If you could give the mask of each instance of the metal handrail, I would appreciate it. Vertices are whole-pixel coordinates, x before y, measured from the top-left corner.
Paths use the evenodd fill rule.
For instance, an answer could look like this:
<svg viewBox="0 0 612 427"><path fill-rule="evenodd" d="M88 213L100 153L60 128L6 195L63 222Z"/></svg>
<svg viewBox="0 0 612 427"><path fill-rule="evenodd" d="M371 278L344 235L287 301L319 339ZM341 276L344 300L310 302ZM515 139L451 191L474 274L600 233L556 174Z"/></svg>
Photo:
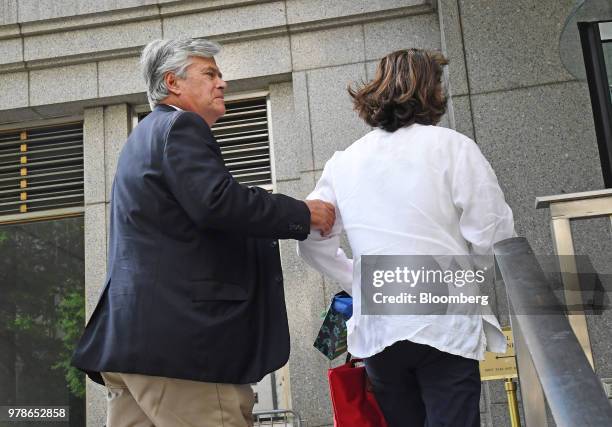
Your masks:
<svg viewBox="0 0 612 427"><path fill-rule="evenodd" d="M547 423L543 396L545 396L555 423L560 427L590 426L597 427L612 425L612 408L599 379L594 372L565 315L554 311L547 312L542 308L536 313L534 307L554 307L557 303L553 292L526 238L511 238L495 244L494 251L497 263L506 287L511 314L511 318L526 422L528 426L545 427Z"/></svg>

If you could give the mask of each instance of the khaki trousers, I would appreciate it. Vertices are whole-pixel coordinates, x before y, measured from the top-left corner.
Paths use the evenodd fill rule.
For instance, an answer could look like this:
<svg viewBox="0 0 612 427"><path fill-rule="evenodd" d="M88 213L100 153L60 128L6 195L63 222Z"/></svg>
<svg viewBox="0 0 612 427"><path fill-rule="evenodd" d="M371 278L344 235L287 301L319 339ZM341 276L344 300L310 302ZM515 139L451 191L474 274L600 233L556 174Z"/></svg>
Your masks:
<svg viewBox="0 0 612 427"><path fill-rule="evenodd" d="M107 389L108 410L106 427L249 427L253 425L252 412L255 401L251 385L241 385L203 382L135 374L101 372Z"/></svg>

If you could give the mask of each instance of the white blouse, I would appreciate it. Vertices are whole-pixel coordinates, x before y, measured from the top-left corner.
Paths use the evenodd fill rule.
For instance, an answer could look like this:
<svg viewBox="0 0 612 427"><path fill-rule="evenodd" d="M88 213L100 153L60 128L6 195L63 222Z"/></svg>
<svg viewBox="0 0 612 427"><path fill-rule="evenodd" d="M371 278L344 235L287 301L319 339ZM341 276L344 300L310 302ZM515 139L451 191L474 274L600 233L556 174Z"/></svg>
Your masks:
<svg viewBox="0 0 612 427"><path fill-rule="evenodd" d="M408 340L471 359L483 360L485 351L505 352L506 340L494 315L362 315L360 296L360 255L490 255L495 242L514 236L513 213L505 201L494 172L474 141L455 131L442 127L414 124L391 133L376 128L343 151L335 153L326 164L321 177L308 199L321 199L336 205L336 222L329 237L321 237L318 230L314 230L305 241L298 243L298 253L308 264L336 282L353 297L353 316L347 323L349 352L359 358L372 356L398 340ZM347 234L355 261L348 259L340 247L340 235L344 229Z"/></svg>

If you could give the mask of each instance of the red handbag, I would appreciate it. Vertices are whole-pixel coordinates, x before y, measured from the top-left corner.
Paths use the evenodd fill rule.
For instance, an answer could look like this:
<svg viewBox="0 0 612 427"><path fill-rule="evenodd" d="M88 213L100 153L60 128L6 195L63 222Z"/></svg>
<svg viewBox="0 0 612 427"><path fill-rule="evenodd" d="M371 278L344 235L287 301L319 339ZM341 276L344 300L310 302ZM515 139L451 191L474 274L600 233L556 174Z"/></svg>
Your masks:
<svg viewBox="0 0 612 427"><path fill-rule="evenodd" d="M346 364L328 370L328 377L334 417L334 427L388 427L385 419L373 393L370 389L367 379L365 366L354 366L360 359L351 359L349 354Z"/></svg>

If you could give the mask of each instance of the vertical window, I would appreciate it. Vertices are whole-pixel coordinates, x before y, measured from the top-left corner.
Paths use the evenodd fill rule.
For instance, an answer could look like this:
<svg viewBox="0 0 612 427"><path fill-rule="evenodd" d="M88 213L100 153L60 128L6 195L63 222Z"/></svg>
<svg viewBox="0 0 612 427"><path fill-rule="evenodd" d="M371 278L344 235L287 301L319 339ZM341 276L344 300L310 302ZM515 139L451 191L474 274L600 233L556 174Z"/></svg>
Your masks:
<svg viewBox="0 0 612 427"><path fill-rule="evenodd" d="M602 54L604 62L606 73L608 88L608 94L610 97L610 91L612 88L611 83L612 85L612 22L603 22L598 24L602 49Z"/></svg>
<svg viewBox="0 0 612 427"><path fill-rule="evenodd" d="M592 107L604 182L607 188L612 188L612 99L611 95L612 71L612 22L580 22L578 25L584 58L586 72Z"/></svg>
<svg viewBox="0 0 612 427"><path fill-rule="evenodd" d="M84 326L84 241L83 206L83 139L81 122L0 133L0 406L56 406L69 407L69 422L52 423L59 426L81 426L85 424L84 375L70 366L70 357ZM10 422L10 425L34 425L29 423Z"/></svg>

